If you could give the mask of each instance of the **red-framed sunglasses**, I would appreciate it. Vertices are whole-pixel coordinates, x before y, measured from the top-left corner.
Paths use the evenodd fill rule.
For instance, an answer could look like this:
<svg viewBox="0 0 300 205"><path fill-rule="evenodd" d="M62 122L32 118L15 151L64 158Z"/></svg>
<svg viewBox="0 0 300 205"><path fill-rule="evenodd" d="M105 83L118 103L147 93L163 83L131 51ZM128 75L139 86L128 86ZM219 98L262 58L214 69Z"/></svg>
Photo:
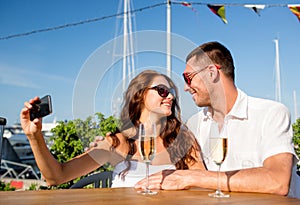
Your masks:
<svg viewBox="0 0 300 205"><path fill-rule="evenodd" d="M191 84L191 82L194 76L204 70L210 66L209 64L208 66L207 66L202 69L192 72L186 72L182 74L184 79L184 80L189 87ZM222 67L220 65L215 65L215 66L218 70Z"/></svg>
<svg viewBox="0 0 300 205"><path fill-rule="evenodd" d="M155 86L148 88L150 89L152 89L156 90L159 95L164 98L168 96L170 92L173 96L173 97L177 97L176 96L174 88L169 88L166 86L162 84L160 84Z"/></svg>

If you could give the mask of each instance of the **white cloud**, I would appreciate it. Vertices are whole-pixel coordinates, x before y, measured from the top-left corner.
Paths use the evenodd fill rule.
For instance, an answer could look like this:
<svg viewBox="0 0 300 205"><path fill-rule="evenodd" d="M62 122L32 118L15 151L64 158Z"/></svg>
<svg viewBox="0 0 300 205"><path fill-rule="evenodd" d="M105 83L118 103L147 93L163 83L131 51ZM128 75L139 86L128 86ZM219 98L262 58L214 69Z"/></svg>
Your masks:
<svg viewBox="0 0 300 205"><path fill-rule="evenodd" d="M38 71L24 69L16 68L15 67L3 66L0 65L0 84L4 85L8 85L27 88L36 88L40 87L38 82L44 81L42 82L49 81L58 81L71 82L71 80L66 78L62 76L52 75L48 73L36 72Z"/></svg>
<svg viewBox="0 0 300 205"><path fill-rule="evenodd" d="M0 84L6 85L10 85L14 86L30 88L37 88L38 86L32 82L33 81L29 78L28 73L27 73L22 70L0 66L0 74L1 72L0 79Z"/></svg>

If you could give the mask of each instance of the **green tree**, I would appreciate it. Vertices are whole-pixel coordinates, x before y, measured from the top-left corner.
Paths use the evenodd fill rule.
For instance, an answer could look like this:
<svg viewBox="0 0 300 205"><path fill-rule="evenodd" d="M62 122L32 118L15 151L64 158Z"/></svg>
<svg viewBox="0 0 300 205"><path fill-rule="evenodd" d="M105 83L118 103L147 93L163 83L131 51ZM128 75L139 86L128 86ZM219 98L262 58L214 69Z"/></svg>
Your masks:
<svg viewBox="0 0 300 205"><path fill-rule="evenodd" d="M90 142L94 140L95 136L104 136L108 132L115 132L120 124L119 125L119 120L111 116L106 119L102 113L97 113L93 116L89 116L86 120L76 119L71 121L65 122L60 122L56 127L51 130L54 135L49 139L53 143L50 148L51 152L58 161L62 163L67 161L83 153L84 149L88 147ZM81 177L74 180L64 184L58 186L55 188L69 188L74 182L78 181ZM111 170L113 168L107 164L96 170L97 171Z"/></svg>
<svg viewBox="0 0 300 205"><path fill-rule="evenodd" d="M97 113L93 116L89 116L85 121L78 119L74 120L75 127L77 134L81 140L84 148L88 147L90 142L94 140L95 136L104 136L108 132L115 132L120 124L119 120L112 116L107 117L106 119L102 113Z"/></svg>
<svg viewBox="0 0 300 205"><path fill-rule="evenodd" d="M72 120L67 122L59 122L59 123L56 127L51 130L54 134L51 138L52 141L53 139L53 144L50 148L50 151L59 162L64 162L78 155L83 153L83 146L80 139L77 134L77 130L76 129L75 124Z"/></svg>
<svg viewBox="0 0 300 205"><path fill-rule="evenodd" d="M295 123L292 125L293 129L293 139L295 151L298 157L300 158L300 118L298 119L297 119Z"/></svg>

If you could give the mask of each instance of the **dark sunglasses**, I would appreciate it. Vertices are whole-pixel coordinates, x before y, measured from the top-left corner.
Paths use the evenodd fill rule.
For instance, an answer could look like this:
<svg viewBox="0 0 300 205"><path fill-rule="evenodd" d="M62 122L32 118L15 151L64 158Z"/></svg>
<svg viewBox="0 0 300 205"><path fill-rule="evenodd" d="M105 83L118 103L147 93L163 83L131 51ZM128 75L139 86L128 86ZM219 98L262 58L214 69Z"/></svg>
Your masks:
<svg viewBox="0 0 300 205"><path fill-rule="evenodd" d="M156 90L159 95L164 98L168 96L170 92L173 96L174 97L176 97L175 92L176 91L172 88L168 88L167 86L160 84L161 85L154 86L149 89L153 89Z"/></svg>
<svg viewBox="0 0 300 205"><path fill-rule="evenodd" d="M204 70L209 67L209 65L205 67L204 68L197 71L191 72L187 72L182 74L184 79L184 80L189 87L191 84L191 82L194 76ZM221 68L220 65L215 65L218 70Z"/></svg>

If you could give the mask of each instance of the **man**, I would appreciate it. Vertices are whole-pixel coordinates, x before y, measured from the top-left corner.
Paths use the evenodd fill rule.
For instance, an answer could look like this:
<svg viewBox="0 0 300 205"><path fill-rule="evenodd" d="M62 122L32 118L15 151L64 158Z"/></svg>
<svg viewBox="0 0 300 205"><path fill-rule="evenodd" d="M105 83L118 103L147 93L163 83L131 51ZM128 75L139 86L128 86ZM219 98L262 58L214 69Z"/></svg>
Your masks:
<svg viewBox="0 0 300 205"><path fill-rule="evenodd" d="M164 171L150 176L150 188L159 188L172 190L179 189L186 189L192 187L199 187L203 188L216 189L217 183L217 167L211 157L208 139L212 123L218 123L220 132L226 127L228 140L228 151L225 160L221 166L220 184L222 190L229 191L252 192L272 193L282 195L287 195L289 191L289 187L295 154L292 142L292 131L289 110L283 105L273 101L250 97L236 87L234 81L235 77L234 72L234 65L232 57L228 49L218 42L210 42L202 45L195 49L187 56L186 63L186 68L183 74L186 83L185 91L189 91L196 105L203 108L200 112L193 116L187 123L189 127L194 133L202 149L202 154L206 170L188 170ZM136 185L136 188L144 187L145 179Z"/></svg>

